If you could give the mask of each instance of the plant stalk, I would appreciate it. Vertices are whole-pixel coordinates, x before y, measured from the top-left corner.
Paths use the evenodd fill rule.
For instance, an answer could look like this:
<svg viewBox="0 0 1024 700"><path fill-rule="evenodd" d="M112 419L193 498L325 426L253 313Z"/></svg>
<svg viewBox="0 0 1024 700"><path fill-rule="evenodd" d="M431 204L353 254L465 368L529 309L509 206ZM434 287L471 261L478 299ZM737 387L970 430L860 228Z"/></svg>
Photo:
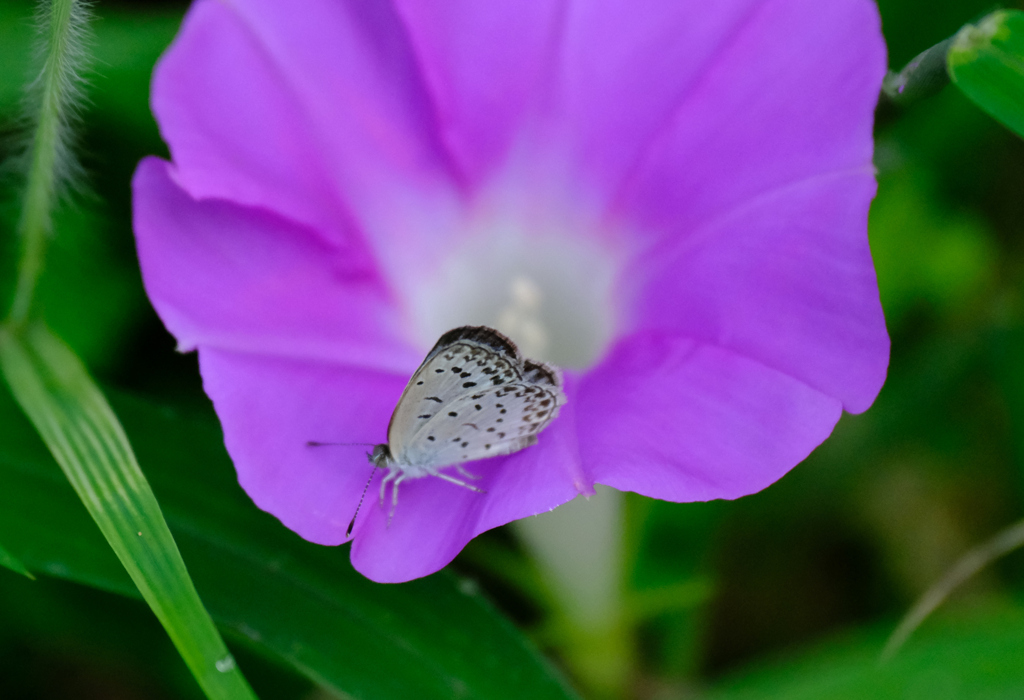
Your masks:
<svg viewBox="0 0 1024 700"><path fill-rule="evenodd" d="M43 63L40 73L32 85L37 114L27 156L27 174L21 214L16 231L21 246L16 285L7 321L16 326L24 325L32 309L35 292L44 264L46 249L52 226L52 213L61 182L75 169L68 144L69 126L80 92L78 71L83 58L82 40L85 24L85 9L79 0L50 0L41 6L40 16L43 45Z"/></svg>

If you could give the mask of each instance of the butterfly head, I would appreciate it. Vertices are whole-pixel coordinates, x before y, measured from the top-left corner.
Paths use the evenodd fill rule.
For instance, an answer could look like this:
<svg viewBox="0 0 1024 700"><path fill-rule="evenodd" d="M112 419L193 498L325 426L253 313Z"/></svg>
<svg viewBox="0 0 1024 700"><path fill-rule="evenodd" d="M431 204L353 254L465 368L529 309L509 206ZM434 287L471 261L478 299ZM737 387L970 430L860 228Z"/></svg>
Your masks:
<svg viewBox="0 0 1024 700"><path fill-rule="evenodd" d="M368 454L369 461L376 467L381 468L389 468L393 462L393 458L388 443L375 445L372 453Z"/></svg>

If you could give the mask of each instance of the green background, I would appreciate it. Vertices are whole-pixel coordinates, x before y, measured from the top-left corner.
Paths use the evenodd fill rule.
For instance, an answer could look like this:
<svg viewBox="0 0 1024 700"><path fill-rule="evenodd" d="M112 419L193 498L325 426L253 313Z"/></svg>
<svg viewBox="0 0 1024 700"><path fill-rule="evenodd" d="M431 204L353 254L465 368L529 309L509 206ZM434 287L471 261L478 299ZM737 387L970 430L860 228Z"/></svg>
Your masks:
<svg viewBox="0 0 1024 700"><path fill-rule="evenodd" d="M878 110L876 152L879 187L868 230L893 347L889 378L875 406L863 416L845 416L829 441L772 488L739 501L684 505L627 497L629 631L635 662L628 698L1024 698L1024 554L1011 554L974 579L918 631L894 661L880 669L876 660L886 637L916 598L967 550L1024 515L1024 144L951 86L936 96L905 108L883 102ZM266 534L265 551L299 552L316 576L328 571L362 591L344 550L307 547L254 508L236 487L191 355L179 355L143 294L130 228L130 175L143 154L166 154L147 106L151 66L175 33L184 4L102 3L98 5L88 91L79 144L87 177L60 210L40 297L47 320L115 396L114 401L199 586L244 600L248 589L199 536L190 541L184 532L212 528L224 503L230 503L227 521ZM200 691L151 613L140 601L64 580L91 580L54 565L34 582L0 568L0 696L7 698L199 698ZM528 582L506 573L525 566L525 555L507 532L499 530L477 539L446 573L390 592L398 612L425 589L440 601L433 624L442 625L446 615L477 615L484 630L494 617L486 597L560 665L570 638L554 628L549 601ZM891 66L897 67L993 8L988 2L880 2ZM8 483L61 477L55 465L18 466L41 449L7 397L0 404L0 543L16 540L40 512L20 510ZM21 88L30 75L31 5L7 0L0 5L0 156L12 155L18 141ZM331 697L295 671L294 660L256 652L211 609L260 698ZM175 461L155 447L167 429L198 435L206 457L186 470L197 482L210 478L225 500L208 502L169 478ZM88 518L67 486L67 500L48 517L66 519L67 537L49 543L71 561L91 561ZM16 214L15 176L5 172L0 183L0 225L4 234L0 281L6 298L13 275L14 246L8 234ZM100 588L129 591L112 553L107 567L91 572ZM374 629L350 623L337 651L373 643ZM364 665L385 682L403 660L369 655ZM444 607L461 581L476 581L471 612L456 601ZM510 628L508 646L518 660L533 658ZM413 645L433 643L408 623ZM502 666L465 673L501 678ZM209 508L208 521L182 523Z"/></svg>

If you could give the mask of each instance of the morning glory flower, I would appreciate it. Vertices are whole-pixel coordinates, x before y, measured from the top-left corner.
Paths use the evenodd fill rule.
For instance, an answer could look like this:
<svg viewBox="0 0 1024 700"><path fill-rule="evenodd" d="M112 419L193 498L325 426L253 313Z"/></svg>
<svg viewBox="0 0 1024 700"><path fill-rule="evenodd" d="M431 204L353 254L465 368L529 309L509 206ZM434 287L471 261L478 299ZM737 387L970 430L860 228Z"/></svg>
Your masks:
<svg viewBox="0 0 1024 700"><path fill-rule="evenodd" d="M143 278L152 303L183 351L197 350L205 389L213 401L241 484L255 503L310 542L340 545L372 467L361 447L309 448L309 440L381 443L406 381L441 334L462 324L495 326L516 340L525 355L563 368L568 402L535 447L470 465L483 495L433 477L405 481L394 519L371 497L355 524L351 554L354 567L373 580L395 582L426 575L446 565L471 538L490 528L551 509L602 484L676 502L738 497L763 489L786 473L829 435L843 411L861 412L871 404L885 378L889 347L865 228L875 184L871 162L873 111L886 63L877 10L870 0L587 1L528 0L351 2L316 0L296 5L268 0L197 0L154 75L152 105L173 160L145 159L134 177L134 219Z"/></svg>

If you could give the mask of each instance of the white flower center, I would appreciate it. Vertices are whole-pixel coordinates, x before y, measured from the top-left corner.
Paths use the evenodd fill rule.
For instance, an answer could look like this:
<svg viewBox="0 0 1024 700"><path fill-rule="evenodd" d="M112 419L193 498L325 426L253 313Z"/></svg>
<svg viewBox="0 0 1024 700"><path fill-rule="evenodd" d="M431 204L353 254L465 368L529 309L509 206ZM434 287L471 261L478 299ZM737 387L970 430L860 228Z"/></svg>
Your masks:
<svg viewBox="0 0 1024 700"><path fill-rule="evenodd" d="M527 358L549 361L563 368L586 368L598 361L615 333L616 313L612 292L619 266L606 240L535 229L526 231L524 226L507 223L490 224L482 227L474 226L431 275L411 303L421 339L428 345L447 330L463 325L486 325L499 329L517 343Z"/></svg>

